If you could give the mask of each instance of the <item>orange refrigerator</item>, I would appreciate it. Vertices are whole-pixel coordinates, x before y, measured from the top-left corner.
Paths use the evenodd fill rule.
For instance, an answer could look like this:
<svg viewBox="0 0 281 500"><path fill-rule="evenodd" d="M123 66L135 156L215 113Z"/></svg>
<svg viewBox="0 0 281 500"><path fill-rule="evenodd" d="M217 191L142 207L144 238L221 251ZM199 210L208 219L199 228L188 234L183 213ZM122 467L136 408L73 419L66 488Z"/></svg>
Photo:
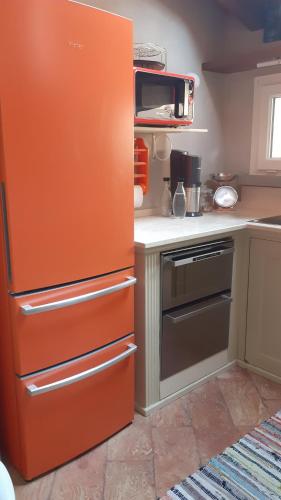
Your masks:
<svg viewBox="0 0 281 500"><path fill-rule="evenodd" d="M12 463L26 479L31 479L69 460L100 442L133 420L134 380L133 293L134 289L133 204L133 127L132 21L72 0L2 0L0 8L0 180L1 184L0 371L1 440L4 451Z"/></svg>

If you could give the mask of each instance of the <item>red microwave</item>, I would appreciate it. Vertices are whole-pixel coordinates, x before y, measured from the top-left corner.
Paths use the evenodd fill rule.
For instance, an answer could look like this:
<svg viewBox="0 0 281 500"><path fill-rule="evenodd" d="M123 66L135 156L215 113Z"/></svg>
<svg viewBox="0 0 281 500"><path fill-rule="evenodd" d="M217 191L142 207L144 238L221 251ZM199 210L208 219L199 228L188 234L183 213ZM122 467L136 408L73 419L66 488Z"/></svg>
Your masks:
<svg viewBox="0 0 281 500"><path fill-rule="evenodd" d="M195 86L194 77L186 75L182 75L147 69L135 67L134 72L135 96L135 125L162 126L173 127L193 124L194 110L194 88Z"/></svg>

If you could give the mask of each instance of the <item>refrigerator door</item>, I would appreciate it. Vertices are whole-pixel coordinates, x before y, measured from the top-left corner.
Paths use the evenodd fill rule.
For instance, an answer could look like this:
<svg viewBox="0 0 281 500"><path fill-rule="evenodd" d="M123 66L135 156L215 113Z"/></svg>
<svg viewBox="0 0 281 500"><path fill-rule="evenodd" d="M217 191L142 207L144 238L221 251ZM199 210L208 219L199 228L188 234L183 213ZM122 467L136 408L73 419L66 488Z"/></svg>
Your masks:
<svg viewBox="0 0 281 500"><path fill-rule="evenodd" d="M16 373L20 375L31 373L76 357L108 344L133 332L134 327L133 304L135 279L133 275L133 268L125 271L114 273L107 276L47 291L19 296L10 296L10 304Z"/></svg>
<svg viewBox="0 0 281 500"><path fill-rule="evenodd" d="M131 422L134 416L134 353L136 349L133 336L129 336L119 342L97 352L43 373L17 380L17 393L19 412L19 423L21 430L22 446L20 471L26 479L31 479L71 459L99 443Z"/></svg>
<svg viewBox="0 0 281 500"><path fill-rule="evenodd" d="M89 6L66 0L14 0L1 2L0 11L0 95L1 99L0 122L0 180L2 184L2 203L6 226L7 260L10 265L10 290L14 292L27 291L70 282L104 274L133 265L133 91L132 68L132 21Z"/></svg>

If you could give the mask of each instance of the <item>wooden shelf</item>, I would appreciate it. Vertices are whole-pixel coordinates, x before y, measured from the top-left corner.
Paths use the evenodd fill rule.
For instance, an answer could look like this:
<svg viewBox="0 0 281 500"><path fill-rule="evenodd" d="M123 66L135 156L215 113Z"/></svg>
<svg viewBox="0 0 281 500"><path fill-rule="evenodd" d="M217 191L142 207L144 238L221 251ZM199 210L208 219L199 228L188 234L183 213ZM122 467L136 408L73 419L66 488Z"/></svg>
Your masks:
<svg viewBox="0 0 281 500"><path fill-rule="evenodd" d="M245 54L235 54L229 55L226 59L225 57L220 59L208 62L203 63L202 66L203 71L207 71L226 74L241 72L250 70L257 69L257 64L260 63L277 59L281 59L281 42L276 42L266 46L262 46L259 50L251 53Z"/></svg>
<svg viewBox="0 0 281 500"><path fill-rule="evenodd" d="M134 132L138 134L158 134L179 133L207 133L209 129L196 129L188 127L157 127L139 126L135 126L134 128Z"/></svg>

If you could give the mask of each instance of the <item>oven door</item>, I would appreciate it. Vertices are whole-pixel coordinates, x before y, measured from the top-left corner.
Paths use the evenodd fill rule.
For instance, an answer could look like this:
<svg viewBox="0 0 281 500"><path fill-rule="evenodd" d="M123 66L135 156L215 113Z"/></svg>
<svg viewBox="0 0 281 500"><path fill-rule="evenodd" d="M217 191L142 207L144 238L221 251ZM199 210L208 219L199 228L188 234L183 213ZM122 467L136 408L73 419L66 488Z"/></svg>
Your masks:
<svg viewBox="0 0 281 500"><path fill-rule="evenodd" d="M166 74L158 74L135 70L135 124L155 124L160 123L163 125L169 125L173 124L184 125L191 124L193 119L193 96L194 84L193 80L182 77L170 76Z"/></svg>
<svg viewBox="0 0 281 500"><path fill-rule="evenodd" d="M173 308L201 298L220 293L231 288L233 255L233 240L227 239L190 247L177 251L162 253L162 310Z"/></svg>
<svg viewBox="0 0 281 500"><path fill-rule="evenodd" d="M163 317L161 347L161 380L165 379L204 360L228 347L229 327L231 297L227 294L222 294L217 296L178 308L174 311L165 313Z"/></svg>

